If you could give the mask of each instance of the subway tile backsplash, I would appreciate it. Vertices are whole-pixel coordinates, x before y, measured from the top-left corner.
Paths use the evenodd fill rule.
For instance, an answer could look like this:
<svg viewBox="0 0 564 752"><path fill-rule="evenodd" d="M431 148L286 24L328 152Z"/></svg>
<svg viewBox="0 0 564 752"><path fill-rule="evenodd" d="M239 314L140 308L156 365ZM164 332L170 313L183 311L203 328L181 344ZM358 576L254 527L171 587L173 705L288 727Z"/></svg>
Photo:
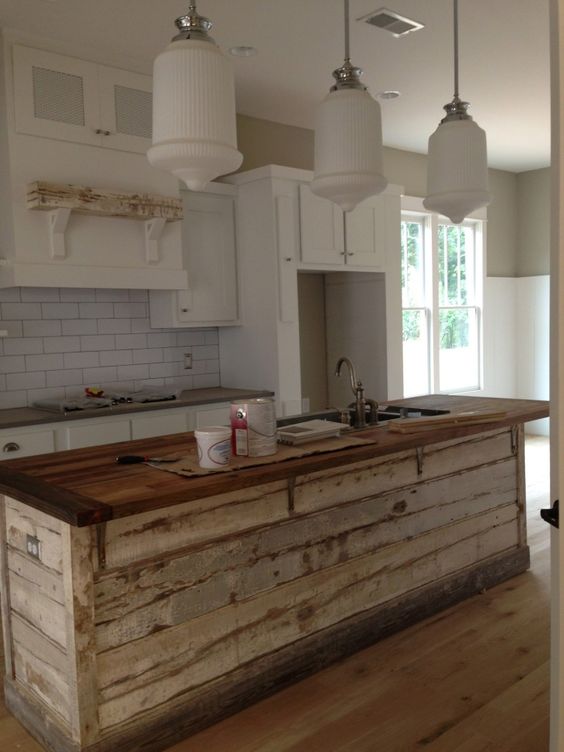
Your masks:
<svg viewBox="0 0 564 752"><path fill-rule="evenodd" d="M33 288L0 288L0 329L8 330L8 336L0 340L0 409L30 406L35 400L47 398L70 398L82 394L85 386L99 386L117 390L131 391L144 387L184 389L220 386L218 333L216 329L164 330L150 328L148 292L141 290L116 290ZM191 351L193 368L184 370L184 355Z"/></svg>

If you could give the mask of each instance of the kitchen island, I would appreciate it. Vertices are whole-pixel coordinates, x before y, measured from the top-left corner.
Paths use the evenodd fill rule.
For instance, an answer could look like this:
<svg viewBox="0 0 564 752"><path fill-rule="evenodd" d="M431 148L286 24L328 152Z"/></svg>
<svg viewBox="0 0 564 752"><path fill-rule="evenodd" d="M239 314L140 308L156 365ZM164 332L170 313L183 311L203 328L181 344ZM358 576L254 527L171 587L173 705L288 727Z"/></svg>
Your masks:
<svg viewBox="0 0 564 752"><path fill-rule="evenodd" d="M370 443L225 473L188 478L143 465L117 466L116 454L159 455L194 451L191 433L4 462L0 467L0 489L5 495L0 526L2 607L7 674L5 684L7 706L47 748L56 752L155 751L390 633L527 569L529 561L525 521L523 423L548 416L548 403L536 401L432 396L400 401L401 405L449 409L452 413L484 409L504 413L491 423L442 427L415 434L394 433L382 425L354 434Z"/></svg>

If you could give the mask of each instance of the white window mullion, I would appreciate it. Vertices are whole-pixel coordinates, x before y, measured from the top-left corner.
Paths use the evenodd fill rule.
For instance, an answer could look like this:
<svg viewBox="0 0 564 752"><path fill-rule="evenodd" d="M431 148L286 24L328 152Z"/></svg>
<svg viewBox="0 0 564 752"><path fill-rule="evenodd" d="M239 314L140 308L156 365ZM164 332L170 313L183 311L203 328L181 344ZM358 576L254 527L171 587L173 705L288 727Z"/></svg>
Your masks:
<svg viewBox="0 0 564 752"><path fill-rule="evenodd" d="M438 215L432 214L428 225L429 229L428 233L429 267L434 272L429 275L431 279L430 292L430 316L431 320L430 337L431 363L431 389L432 393L439 393L439 356L440 334L439 309L440 302L439 285L439 276L438 272L439 266L439 228Z"/></svg>

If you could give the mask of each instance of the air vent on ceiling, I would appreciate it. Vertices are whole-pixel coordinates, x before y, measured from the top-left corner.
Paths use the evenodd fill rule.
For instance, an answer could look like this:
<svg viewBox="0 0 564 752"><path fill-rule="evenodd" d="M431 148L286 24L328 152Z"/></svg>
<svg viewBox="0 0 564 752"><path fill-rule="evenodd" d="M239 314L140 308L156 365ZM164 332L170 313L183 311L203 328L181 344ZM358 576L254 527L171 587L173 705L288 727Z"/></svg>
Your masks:
<svg viewBox="0 0 564 752"><path fill-rule="evenodd" d="M400 15L395 12L385 8L381 8L358 19L360 21L364 21L369 24L385 30L397 37L401 37L424 27L424 25L413 20Z"/></svg>

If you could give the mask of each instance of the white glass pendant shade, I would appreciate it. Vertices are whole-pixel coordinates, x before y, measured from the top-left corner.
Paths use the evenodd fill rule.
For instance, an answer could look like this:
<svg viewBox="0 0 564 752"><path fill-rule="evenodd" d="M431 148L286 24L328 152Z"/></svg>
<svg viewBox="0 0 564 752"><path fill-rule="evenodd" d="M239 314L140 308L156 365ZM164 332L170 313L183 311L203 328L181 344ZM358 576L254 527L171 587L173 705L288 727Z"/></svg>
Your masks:
<svg viewBox="0 0 564 752"><path fill-rule="evenodd" d="M243 157L237 149L234 79L230 62L213 42L194 39L186 39L172 42L156 59L154 65L153 144L146 155L153 166L173 173L192 190L202 190L208 182L221 175L233 172L241 165Z"/></svg>
<svg viewBox="0 0 564 752"><path fill-rule="evenodd" d="M454 224L458 224L470 213L488 204L491 199L488 186L487 152L486 133L471 118L441 122L429 139L427 187L427 196L423 202L426 209L448 216Z"/></svg>
<svg viewBox="0 0 564 752"><path fill-rule="evenodd" d="M315 132L314 176L310 189L317 195L328 199L339 205L345 211L350 211L361 201L384 190L388 183L382 172L382 131L380 106L365 89L343 88L331 91L317 108Z"/></svg>

